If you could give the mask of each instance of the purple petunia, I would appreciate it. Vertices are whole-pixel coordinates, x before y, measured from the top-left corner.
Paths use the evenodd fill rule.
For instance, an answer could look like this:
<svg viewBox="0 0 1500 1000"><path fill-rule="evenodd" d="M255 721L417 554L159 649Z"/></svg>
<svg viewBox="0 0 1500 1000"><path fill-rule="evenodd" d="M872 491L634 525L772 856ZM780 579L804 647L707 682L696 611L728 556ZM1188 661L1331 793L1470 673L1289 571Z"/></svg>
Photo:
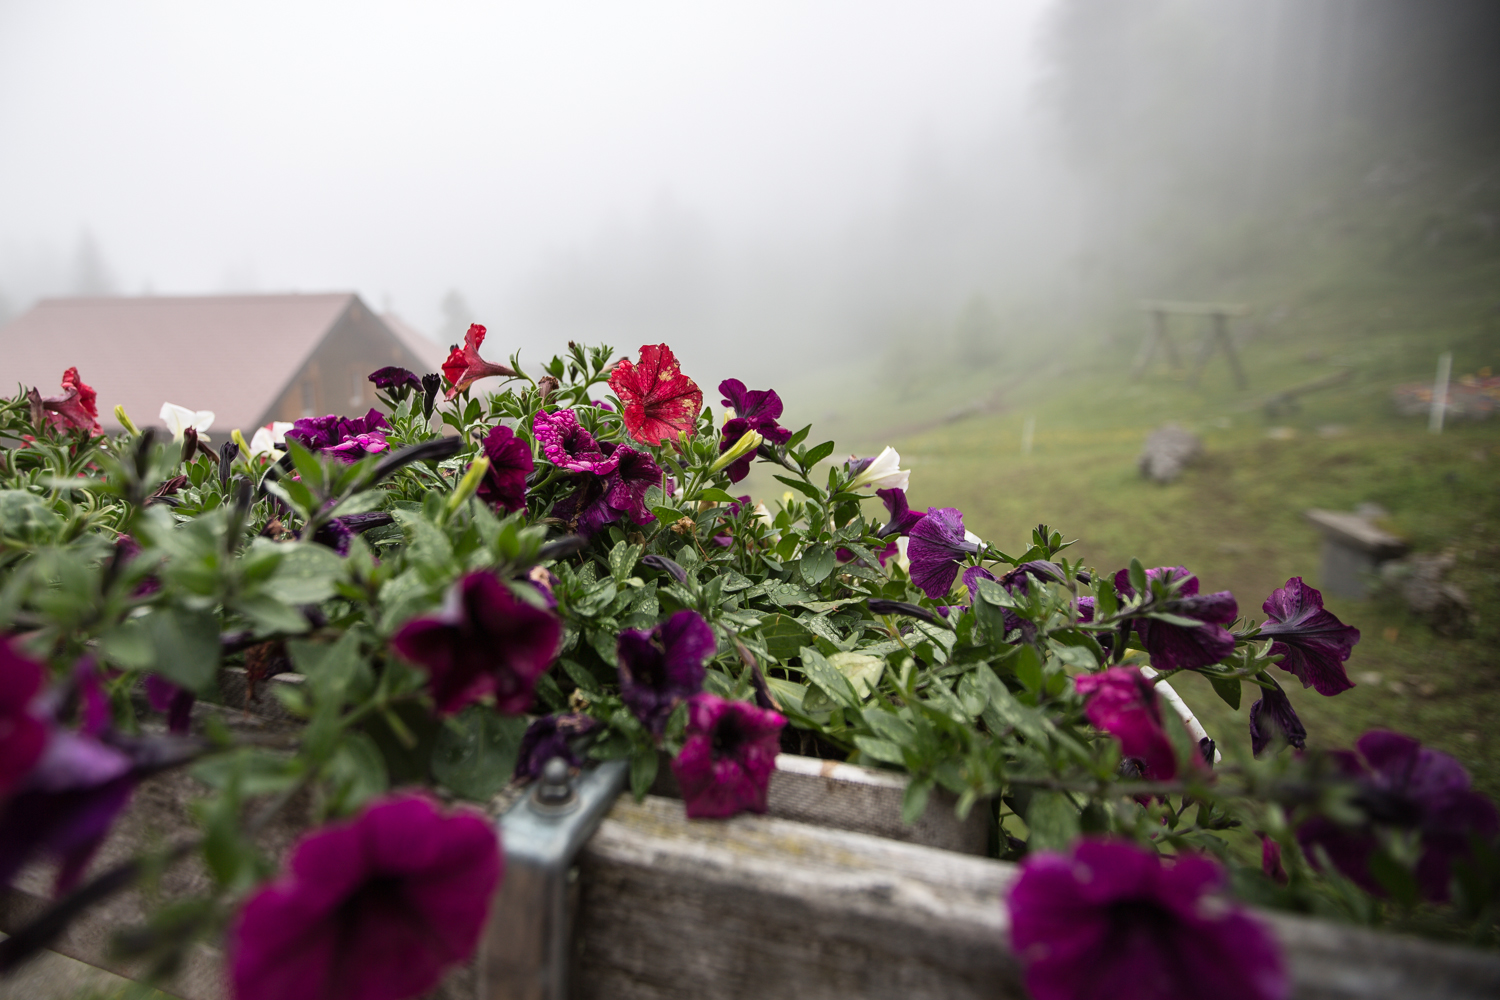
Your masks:
<svg viewBox="0 0 1500 1000"><path fill-rule="evenodd" d="M720 453L727 451L748 431L755 430L770 444L784 444L790 440L791 432L777 423L784 406L775 390L748 390L739 379L729 379L721 382L719 389L723 397L721 404L734 410L735 416L725 422L721 432ZM734 484L744 479L755 456L752 452L741 457L727 467L728 478Z"/></svg>
<svg viewBox="0 0 1500 1000"><path fill-rule="evenodd" d="M1022 642L1031 642L1036 636L1036 625L1008 608L1001 609L1004 633L1008 635L1018 628L1021 632ZM987 568L974 566L964 570L962 580L969 593L971 604L979 600L979 581L985 579L1004 584L1002 580L998 580ZM1005 579L1009 580L1014 574L1006 574Z"/></svg>
<svg viewBox="0 0 1500 1000"><path fill-rule="evenodd" d="M450 714L487 695L494 695L499 712L518 715L530 707L536 682L556 658L563 630L557 617L516 597L505 583L489 571L477 571L464 576L451 587L438 613L406 622L391 639L391 646L405 658L427 669L429 687L439 713Z"/></svg>
<svg viewBox="0 0 1500 1000"><path fill-rule="evenodd" d="M675 705L700 691L706 674L706 661L714 655L717 645L713 630L695 610L681 610L650 630L623 630L617 640L618 666L622 700L656 737L660 738L668 717Z"/></svg>
<svg viewBox="0 0 1500 1000"><path fill-rule="evenodd" d="M41 758L48 740L48 729L44 721L33 712L32 704L41 690L45 672L43 665L18 651L12 638L0 638L0 800L21 782Z"/></svg>
<svg viewBox="0 0 1500 1000"><path fill-rule="evenodd" d="M1035 1000L1159 1000L1212 997L1216 1000L1282 1000L1289 995L1290 983L1276 942L1270 930L1227 898L1224 870L1207 856L1185 855L1168 864L1154 852L1117 840L1085 839L1066 854L1043 852L1029 855L1007 897L1013 949L1024 964L1026 989Z"/></svg>
<svg viewBox="0 0 1500 1000"><path fill-rule="evenodd" d="M379 411L373 408L362 418L347 418L336 415L298 419L285 434L287 440L296 442L311 451L331 454L348 463L352 463L371 454L382 452L388 448L385 435L391 428Z"/></svg>
<svg viewBox="0 0 1500 1000"><path fill-rule="evenodd" d="M598 441L580 425L574 410L562 409L552 413L538 411L533 418L532 430L546 460L559 468L571 472L607 475L619 465L618 455L606 456Z"/></svg>
<svg viewBox="0 0 1500 1000"><path fill-rule="evenodd" d="M880 539L895 535L907 535L915 525L925 517L927 512L911 511L904 489L877 489L877 496L883 501L888 513L888 520L876 534Z"/></svg>
<svg viewBox="0 0 1500 1000"><path fill-rule="evenodd" d="M1395 732L1369 731L1356 742L1357 752L1340 751L1330 754L1342 775L1357 787L1353 803L1364 815L1363 822L1349 827L1323 815L1310 818L1297 828L1297 838L1312 864L1321 865L1320 849L1340 872L1370 892L1383 896L1385 890L1371 872L1370 863L1381 842L1380 831L1420 834L1422 851L1414 873L1422 897L1440 902L1448 899L1452 862L1469 857L1471 835L1492 841L1500 831L1500 815L1491 799L1471 789L1469 773L1451 756L1422 746L1417 740Z"/></svg>
<svg viewBox="0 0 1500 1000"><path fill-rule="evenodd" d="M1108 733L1120 742L1123 760L1133 763L1145 780L1168 781L1177 776L1178 764L1165 728L1159 700L1154 686L1136 667L1114 666L1100 673L1083 675L1075 678L1075 689L1086 698L1085 715L1095 727Z"/></svg>
<svg viewBox="0 0 1500 1000"><path fill-rule="evenodd" d="M618 466L606 476L584 476L573 494L563 498L553 508L552 515L569 524L577 533L587 536L594 534L604 526L627 516L637 524L651 523L656 517L645 506L645 491L652 486L661 486L662 470L649 456L632 448L621 446L614 450L611 457L618 459Z"/></svg>
<svg viewBox="0 0 1500 1000"><path fill-rule="evenodd" d="M464 810L445 814L425 795L401 794L377 800L351 821L329 824L304 836L296 845L280 877L252 894L239 913L229 932L229 974L237 1000L402 1000L433 990L447 969L468 959L476 947L503 871L503 858L493 825L476 812Z"/></svg>
<svg viewBox="0 0 1500 1000"><path fill-rule="evenodd" d="M1232 653L1235 646L1235 639L1222 625L1232 622L1239 611L1232 593L1225 591L1200 596L1198 579L1182 566L1150 568L1146 571L1148 580L1161 580L1167 584L1184 581L1176 596L1163 603L1151 605L1150 610L1167 613L1201 622L1199 627L1184 626L1146 617L1135 618L1131 622L1150 657L1150 664L1158 670L1191 669L1215 663ZM1113 581L1117 591L1126 598L1136 596L1127 570L1120 570Z"/></svg>
<svg viewBox="0 0 1500 1000"><path fill-rule="evenodd" d="M390 514L377 511L372 511L335 517L319 527L313 535L312 540L334 550L339 556L346 556L350 553L351 542L354 536L376 528L391 524L395 521Z"/></svg>
<svg viewBox="0 0 1500 1000"><path fill-rule="evenodd" d="M397 366L387 366L370 374L366 379L377 388L390 392L404 399L408 391L422 391L422 380L414 373L407 369Z"/></svg>
<svg viewBox="0 0 1500 1000"><path fill-rule="evenodd" d="M537 779L548 760L561 756L572 768L582 767L584 762L572 748L571 741L594 732L604 725L601 721L581 713L543 716L529 725L522 738L513 775L514 780Z"/></svg>
<svg viewBox="0 0 1500 1000"><path fill-rule="evenodd" d="M1279 741L1304 750L1306 742L1306 731L1285 692L1272 680L1272 688L1263 689L1262 697L1253 704L1249 713L1249 724L1253 755L1258 756L1274 742Z"/></svg>
<svg viewBox="0 0 1500 1000"><path fill-rule="evenodd" d="M929 508L925 515L910 531L907 555L911 565L910 578L930 599L938 600L947 594L956 578L961 560L980 551L981 545L967 539L960 510L952 508Z"/></svg>
<svg viewBox="0 0 1500 1000"><path fill-rule="evenodd" d="M494 508L512 512L525 510L526 482L534 467L531 449L512 429L503 425L496 425L485 437L482 448L491 463L477 490L478 498Z"/></svg>
<svg viewBox="0 0 1500 1000"><path fill-rule="evenodd" d="M743 811L766 813L769 784L779 746L779 736L786 720L781 714L743 702L732 702L704 692L689 700L685 743L670 765L681 789L688 818L726 818Z"/></svg>
<svg viewBox="0 0 1500 1000"><path fill-rule="evenodd" d="M186 733L189 727L192 708L196 701L195 693L156 674L147 674L144 685L148 703L152 710L166 715L168 720L168 732L176 734Z"/></svg>
<svg viewBox="0 0 1500 1000"><path fill-rule="evenodd" d="M1274 638L1270 653L1284 657L1279 666L1295 675L1306 687L1312 687L1325 696L1335 695L1354 686L1348 678L1343 665L1360 639L1359 629L1344 625L1331 613L1324 609L1321 592L1303 583L1302 577L1292 577L1265 600L1262 610L1271 618L1260 626L1260 636Z"/></svg>

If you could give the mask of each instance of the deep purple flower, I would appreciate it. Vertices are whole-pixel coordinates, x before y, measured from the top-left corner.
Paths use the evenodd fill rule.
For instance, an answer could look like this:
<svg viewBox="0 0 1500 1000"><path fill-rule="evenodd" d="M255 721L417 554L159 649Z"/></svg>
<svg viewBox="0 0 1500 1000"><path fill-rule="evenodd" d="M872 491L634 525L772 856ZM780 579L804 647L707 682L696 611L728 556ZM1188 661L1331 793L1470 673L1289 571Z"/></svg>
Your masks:
<svg viewBox="0 0 1500 1000"><path fill-rule="evenodd" d="M438 613L406 622L391 639L391 646L405 658L426 668L429 686L439 713L450 714L488 694L495 696L497 709L506 714L520 714L529 707L537 681L556 658L563 630L557 617L516 597L505 583L489 571L477 571L462 577L449 591Z"/></svg>
<svg viewBox="0 0 1500 1000"><path fill-rule="evenodd" d="M1027 991L1036 1000L1191 1000L1281 1000L1289 995L1290 982L1272 932L1226 896L1224 871L1215 861L1201 855L1184 855L1169 864L1153 852L1122 841L1085 839L1068 854L1041 852L1029 855L1007 897L1013 949L1024 964Z"/></svg>
<svg viewBox="0 0 1500 1000"><path fill-rule="evenodd" d="M559 468L571 472L607 475L619 465L619 455L605 456L598 441L579 423L575 410L562 409L552 413L538 411L533 418L532 430L546 460Z"/></svg>
<svg viewBox="0 0 1500 1000"><path fill-rule="evenodd" d="M1257 757L1275 741L1283 742L1299 749L1305 749L1306 731L1285 692L1273 682L1273 688L1262 690L1262 697L1254 703L1249 712L1249 724L1253 754Z"/></svg>
<svg viewBox="0 0 1500 1000"><path fill-rule="evenodd" d="M637 524L646 524L656 519L645 506L645 491L652 486L661 486L663 472L648 455L623 446L616 449L611 456L619 461L617 467L605 477L587 476L582 479L574 493L560 500L553 508L552 515L568 523L577 533L587 536L594 534L604 526L627 516Z"/></svg>
<svg viewBox="0 0 1500 1000"><path fill-rule="evenodd" d="M1119 741L1124 761L1134 762L1143 778L1149 781L1169 781L1177 776L1178 764L1164 725L1160 704L1153 685L1136 667L1114 666L1100 673L1083 675L1075 679L1075 690L1086 698L1085 715L1095 727L1108 733Z"/></svg>
<svg viewBox="0 0 1500 1000"><path fill-rule="evenodd" d="M1007 635L1018 628L1021 632L1021 641L1030 642L1036 637L1036 625L1007 608L1001 610L1004 631ZM1004 584L1003 580L996 578L988 569L978 566L966 568L963 575L963 582L970 596L970 605L979 600L979 581L985 579ZM1004 580L1010 580L1014 574L1007 574ZM1011 585L1007 590L1014 589L1014 580Z"/></svg>
<svg viewBox="0 0 1500 1000"><path fill-rule="evenodd" d="M926 516L926 512L911 511L904 489L877 489L877 495L883 502L888 512L888 520L876 535L881 539L894 535L907 535L915 525Z"/></svg>
<svg viewBox="0 0 1500 1000"><path fill-rule="evenodd" d="M196 700L196 695L191 691L155 674L147 674L144 684L148 702L153 711L166 714L168 719L168 731L175 734L187 733L189 727L192 708Z"/></svg>
<svg viewBox="0 0 1500 1000"><path fill-rule="evenodd" d="M398 366L387 366L370 374L367 378L376 388L387 391L404 399L407 393L414 390L421 391L422 383L418 376L409 370Z"/></svg>
<svg viewBox="0 0 1500 1000"><path fill-rule="evenodd" d="M329 824L305 835L296 845L280 877L257 891L244 905L229 932L229 971L237 1000L403 1000L433 990L449 967L465 961L475 950L504 868L495 828L479 814L465 810L444 814L426 795L400 794L377 800L351 821Z"/></svg>
<svg viewBox="0 0 1500 1000"><path fill-rule="evenodd" d="M0 638L0 800L21 782L41 758L48 740L48 729L44 722L31 711L31 705L41 689L45 673L44 665L17 651L12 638Z"/></svg>
<svg viewBox="0 0 1500 1000"><path fill-rule="evenodd" d="M512 429L503 425L496 425L483 440L483 450L491 463L477 490L478 497L492 507L512 512L525 510L526 482L534 467L531 449Z"/></svg>
<svg viewBox="0 0 1500 1000"><path fill-rule="evenodd" d="M1033 560L1021 564L1001 577L998 582L1009 592L1027 594L1031 579L1046 582L1065 583L1066 579L1060 566L1055 563L1044 560Z"/></svg>
<svg viewBox="0 0 1500 1000"><path fill-rule="evenodd" d="M1357 752L1340 751L1330 754L1339 769L1358 788L1353 802L1365 816L1362 824L1347 827L1321 815L1305 821L1297 829L1297 838L1312 864L1320 865L1319 847L1340 872L1373 894L1384 895L1384 889L1370 871L1369 863L1379 844L1379 829L1421 834L1422 853L1414 872L1422 897L1439 902L1447 900L1452 861L1468 858L1472 834L1492 841L1500 830L1500 815L1491 799L1471 789L1469 773L1451 756L1422 746L1416 739L1397 733L1377 730L1364 734L1357 742Z"/></svg>
<svg viewBox="0 0 1500 1000"><path fill-rule="evenodd" d="M584 762L573 750L571 741L593 732L604 725L599 720L581 713L543 716L532 723L522 736L513 780L533 780L539 777L546 762L554 757L563 757L572 768L582 767Z"/></svg>
<svg viewBox="0 0 1500 1000"><path fill-rule="evenodd" d="M1144 617L1132 619L1132 624L1149 654L1151 665L1159 670L1192 669L1215 663L1232 653L1235 646L1235 639L1222 625L1233 621L1238 613L1237 603L1229 591L1198 595L1199 580L1182 566L1147 569L1148 580L1161 579L1165 584L1186 579L1177 596L1163 603L1151 605L1153 610L1198 620L1204 624L1198 627L1186 627ZM1129 581L1129 570L1119 570L1114 582L1117 591L1127 597L1133 597L1135 592Z"/></svg>
<svg viewBox="0 0 1500 1000"><path fill-rule="evenodd" d="M434 409L437 394L442 387L443 377L440 373L431 373L422 376L420 381L423 394L423 408L424 418L429 419Z"/></svg>
<svg viewBox="0 0 1500 1000"><path fill-rule="evenodd" d="M336 517L320 526L314 534L312 540L336 551L338 555L345 556L349 554L352 538L367 531L393 523L393 516L383 512L373 511Z"/></svg>
<svg viewBox="0 0 1500 1000"><path fill-rule="evenodd" d="M705 662L715 654L716 640L712 629L696 611L682 609L651 630L623 630L617 640L618 667L622 700L656 737L660 738L668 717L675 705L700 691L706 674Z"/></svg>
<svg viewBox="0 0 1500 1000"><path fill-rule="evenodd" d="M1281 846L1278 841L1262 832L1257 831L1262 847L1262 871L1269 878L1278 884L1285 885L1290 881L1283 863Z"/></svg>
<svg viewBox="0 0 1500 1000"><path fill-rule="evenodd" d="M723 396L722 405L733 409L735 416L726 421L722 429L719 449L721 454L729 449L750 429L759 432L767 443L775 445L784 444L791 439L791 431L776 423L783 411L782 401L774 390L748 390L739 379L729 379L720 383L719 390ZM727 467L729 481L736 483L744 479L755 456L751 453L743 456Z"/></svg>
<svg viewBox="0 0 1500 1000"><path fill-rule="evenodd" d="M748 703L727 701L703 692L689 700L685 744L670 766L680 786L689 818L726 818L744 810L766 813L769 783L779 748L779 736L786 720L781 714Z"/></svg>
<svg viewBox="0 0 1500 1000"><path fill-rule="evenodd" d="M936 600L946 595L953 585L961 560L980 551L981 545L967 539L960 510L952 508L929 508L924 517L910 530L907 554L911 564L910 579L930 598Z"/></svg>
<svg viewBox="0 0 1500 1000"><path fill-rule="evenodd" d="M286 440L295 441L311 451L332 454L346 462L352 463L371 454L382 452L388 447L384 434L391 429L383 416L372 407L365 416L360 418L347 418L336 415L298 419L285 434Z"/></svg>
<svg viewBox="0 0 1500 1000"><path fill-rule="evenodd" d="M1293 577L1266 599L1262 609L1271 618L1260 626L1260 636L1275 638L1269 653L1285 657L1278 665L1297 676L1305 687L1312 687L1325 696L1335 695L1354 686L1347 676L1343 664L1360 638L1359 629L1344 625L1331 613L1324 610L1321 592L1303 583L1302 577Z"/></svg>

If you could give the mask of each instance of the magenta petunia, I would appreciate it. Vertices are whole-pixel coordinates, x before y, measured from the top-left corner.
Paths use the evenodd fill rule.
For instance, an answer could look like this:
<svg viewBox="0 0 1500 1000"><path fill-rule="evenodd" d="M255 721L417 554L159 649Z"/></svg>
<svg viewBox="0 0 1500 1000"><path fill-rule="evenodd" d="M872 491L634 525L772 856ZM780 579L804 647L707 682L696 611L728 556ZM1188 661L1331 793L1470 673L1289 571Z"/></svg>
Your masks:
<svg viewBox="0 0 1500 1000"><path fill-rule="evenodd" d="M1306 730L1285 692L1272 680L1273 687L1262 690L1262 697L1252 705L1249 714L1249 725L1253 754L1257 757L1275 742L1284 743L1299 749L1306 748Z"/></svg>
<svg viewBox="0 0 1500 1000"><path fill-rule="evenodd" d="M543 716L531 723L523 735L512 779L527 780L539 778L546 762L554 757L561 757L573 768L583 767L584 760L573 750L572 741L579 739L603 727L604 723L590 716L579 713Z"/></svg>
<svg viewBox="0 0 1500 1000"><path fill-rule="evenodd" d="M546 460L559 468L570 472L606 475L614 470L619 464L618 454L606 457L599 443L579 422L575 410L561 409L553 413L540 410L533 417L532 430Z"/></svg>
<svg viewBox="0 0 1500 1000"><path fill-rule="evenodd" d="M479 499L495 508L512 512L525 510L527 478L535 468L530 446L509 427L497 424L485 437L482 446L485 455L491 463L477 490Z"/></svg>
<svg viewBox="0 0 1500 1000"><path fill-rule="evenodd" d="M1278 665L1296 676L1307 687L1312 687L1325 696L1335 695L1354 686L1347 676L1344 665L1361 637L1358 629L1341 623L1334 615L1324 609L1321 592L1303 583L1302 577L1292 577L1265 600L1262 610L1271 618L1260 626L1260 636L1273 638L1270 654L1284 656Z"/></svg>
<svg viewBox="0 0 1500 1000"><path fill-rule="evenodd" d="M580 535L591 536L606 525L628 516L635 524L648 524L656 518L645 506L645 493L650 486L662 486L662 470L648 455L624 446L615 449L611 455L618 463L615 469L606 476L584 476L574 492L553 505L552 516L565 522Z"/></svg>
<svg viewBox="0 0 1500 1000"><path fill-rule="evenodd" d="M334 455L344 462L352 463L371 454L383 452L388 448L385 436L391 427L377 409L371 408L363 418L347 418L332 414L323 416L298 419L284 437L289 441L294 441L311 451Z"/></svg>
<svg viewBox="0 0 1500 1000"><path fill-rule="evenodd" d="M32 703L41 690L46 667L16 649L14 638L0 638L0 800L20 783L41 758L48 739L48 729L44 721L32 712Z"/></svg>
<svg viewBox="0 0 1500 1000"><path fill-rule="evenodd" d="M791 438L791 431L777 424L784 408L779 395L773 390L748 390L739 379L728 379L719 384L723 405L732 409L735 415L725 423L722 429L719 449L721 453L727 451L748 431L755 430L770 444L785 444ZM726 468L730 482L737 483L744 479L755 456L751 453L743 456Z"/></svg>
<svg viewBox="0 0 1500 1000"><path fill-rule="evenodd" d="M1133 764L1145 780L1166 781L1175 778L1179 767L1165 728L1160 703L1153 684L1136 667L1116 666L1099 673L1080 676L1075 679L1076 690L1086 698L1085 715L1094 726L1108 733L1119 741L1125 762Z"/></svg>
<svg viewBox="0 0 1500 1000"><path fill-rule="evenodd" d="M1323 852L1337 869L1366 890L1382 896L1385 890L1371 872L1370 863L1385 834L1419 834L1422 851L1414 871L1422 897L1440 902L1448 899L1452 863L1469 857L1471 836L1492 841L1500 831L1500 816L1490 798L1472 790L1469 773L1451 756L1422 746L1417 740L1399 733L1378 730L1365 733L1356 743L1357 752L1340 751L1331 754L1342 775L1357 788L1353 801L1364 817L1358 824L1346 825L1325 816L1312 817L1297 828L1297 838L1310 861L1318 866Z"/></svg>
<svg viewBox="0 0 1500 1000"><path fill-rule="evenodd" d="M638 362L620 358L611 371L609 383L623 404L622 418L631 437L644 444L658 445L665 441L676 441L680 433L693 434L703 400L701 391L695 382L681 372L679 363L670 347L664 344L641 346Z"/></svg>
<svg viewBox="0 0 1500 1000"><path fill-rule="evenodd" d="M779 736L786 720L779 713L744 702L731 702L703 692L689 700L686 741L671 766L682 792L688 818L726 818L743 811L765 813L770 780L779 748Z"/></svg>
<svg viewBox="0 0 1500 1000"><path fill-rule="evenodd" d="M706 662L714 655L717 643L712 629L695 610L680 610L650 630L624 630L618 635L617 648L621 698L634 714L659 739L669 715L678 702L688 699L701 690L706 673Z"/></svg>
<svg viewBox="0 0 1500 1000"><path fill-rule="evenodd" d="M530 707L536 682L556 658L563 630L555 613L535 607L514 595L506 584L487 570L465 575L451 587L438 613L406 622L391 639L391 646L404 657L428 670L428 686L439 713L450 714L487 695L493 695L499 712L518 715Z"/></svg>
<svg viewBox="0 0 1500 1000"><path fill-rule="evenodd" d="M1291 985L1272 931L1228 898L1224 870L1207 856L1187 855L1167 863L1155 853L1122 841L1085 839L1066 854L1043 852L1029 855L1007 897L1013 949L1025 967L1025 984L1033 1000L1284 1000Z"/></svg>
<svg viewBox="0 0 1500 1000"><path fill-rule="evenodd" d="M1228 590L1200 596L1198 578L1183 567L1152 567L1146 571L1148 580L1161 580L1165 583L1184 581L1176 596L1162 603L1151 604L1150 610L1197 620L1203 624L1196 627L1185 626L1146 617L1134 618L1132 624L1150 657L1151 665L1160 670L1191 669L1216 663L1234 651L1235 639L1222 625L1233 622L1238 613L1237 602ZM1115 577L1115 588L1122 596L1133 597L1136 593L1129 581L1129 570L1120 570Z"/></svg>
<svg viewBox="0 0 1500 1000"><path fill-rule="evenodd" d="M910 578L930 599L937 600L947 595L957 576L961 560L980 551L981 546L966 537L961 511L953 508L929 508L924 517L910 530L907 554L910 564Z"/></svg>
<svg viewBox="0 0 1500 1000"><path fill-rule="evenodd" d="M467 960L475 951L504 868L495 827L478 813L460 809L446 814L426 795L400 794L377 800L351 821L332 823L306 834L295 846L281 875L249 897L229 930L229 974L237 1000L402 1000L432 991L448 969Z"/></svg>
<svg viewBox="0 0 1500 1000"><path fill-rule="evenodd" d="M147 674L144 685L148 703L153 711L165 714L168 719L168 731L175 734L187 733L189 727L192 709L197 697L190 689L184 688L156 674Z"/></svg>

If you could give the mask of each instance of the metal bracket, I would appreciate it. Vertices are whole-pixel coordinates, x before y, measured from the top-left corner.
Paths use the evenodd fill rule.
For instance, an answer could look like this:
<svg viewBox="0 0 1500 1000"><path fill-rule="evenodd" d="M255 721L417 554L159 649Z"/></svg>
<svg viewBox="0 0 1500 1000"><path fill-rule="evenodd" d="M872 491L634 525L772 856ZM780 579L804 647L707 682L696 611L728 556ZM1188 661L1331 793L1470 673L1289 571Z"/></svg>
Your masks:
<svg viewBox="0 0 1500 1000"><path fill-rule="evenodd" d="M572 779L562 758L553 758L529 793L499 819L499 830L505 857L505 872L478 955L476 995L481 1000L568 1000L567 976L571 960L572 909L569 898L570 873L575 856L595 831L627 781L628 761L606 761Z"/></svg>

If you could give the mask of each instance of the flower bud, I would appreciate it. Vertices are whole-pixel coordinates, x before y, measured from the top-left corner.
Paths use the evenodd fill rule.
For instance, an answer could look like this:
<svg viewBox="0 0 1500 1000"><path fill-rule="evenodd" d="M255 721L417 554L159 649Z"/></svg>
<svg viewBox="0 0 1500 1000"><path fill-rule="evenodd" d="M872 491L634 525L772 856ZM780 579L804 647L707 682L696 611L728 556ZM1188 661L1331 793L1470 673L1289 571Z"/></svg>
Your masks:
<svg viewBox="0 0 1500 1000"><path fill-rule="evenodd" d="M490 467L490 459L486 456L480 456L475 459L450 496L447 503L447 510L449 514L458 510L468 499L474 495Z"/></svg>
<svg viewBox="0 0 1500 1000"><path fill-rule="evenodd" d="M722 471L738 459L758 449L764 440L763 436L759 432L752 429L744 432L734 443L730 448L722 453L709 469L710 474L715 474Z"/></svg>
<svg viewBox="0 0 1500 1000"><path fill-rule="evenodd" d="M123 405L115 405L114 412L116 418L122 426L134 437L139 437L141 433L128 416Z"/></svg>

